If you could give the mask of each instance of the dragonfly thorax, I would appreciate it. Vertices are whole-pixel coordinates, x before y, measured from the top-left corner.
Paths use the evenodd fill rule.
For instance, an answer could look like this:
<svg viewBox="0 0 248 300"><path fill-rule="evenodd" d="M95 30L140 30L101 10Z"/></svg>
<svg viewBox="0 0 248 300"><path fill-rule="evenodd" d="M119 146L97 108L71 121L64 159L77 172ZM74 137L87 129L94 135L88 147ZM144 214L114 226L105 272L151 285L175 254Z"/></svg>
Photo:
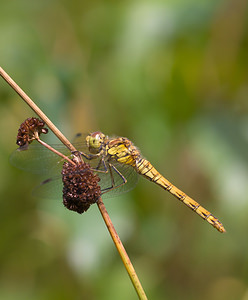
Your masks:
<svg viewBox="0 0 248 300"><path fill-rule="evenodd" d="M95 154L99 153L102 149L103 144L106 137L102 132L97 131L97 132L92 133L87 136L86 139L87 146L90 152L94 154Z"/></svg>

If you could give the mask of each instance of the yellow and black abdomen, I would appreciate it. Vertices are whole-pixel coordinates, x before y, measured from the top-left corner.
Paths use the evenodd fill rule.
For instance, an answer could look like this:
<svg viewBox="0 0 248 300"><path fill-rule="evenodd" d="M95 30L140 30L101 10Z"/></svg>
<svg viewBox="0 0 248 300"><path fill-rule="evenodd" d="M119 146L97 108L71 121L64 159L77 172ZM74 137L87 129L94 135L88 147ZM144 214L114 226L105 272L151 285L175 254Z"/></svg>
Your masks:
<svg viewBox="0 0 248 300"><path fill-rule="evenodd" d="M165 178L154 168L150 162L145 159L141 158L138 162L137 160L136 168L137 172L143 176L151 181L155 182L157 184L161 187L169 192L186 205L194 211L201 217L204 219L219 231L221 232L225 232L225 230L221 222L215 217L207 210L204 208L197 202L188 196L183 192L175 186L172 184Z"/></svg>

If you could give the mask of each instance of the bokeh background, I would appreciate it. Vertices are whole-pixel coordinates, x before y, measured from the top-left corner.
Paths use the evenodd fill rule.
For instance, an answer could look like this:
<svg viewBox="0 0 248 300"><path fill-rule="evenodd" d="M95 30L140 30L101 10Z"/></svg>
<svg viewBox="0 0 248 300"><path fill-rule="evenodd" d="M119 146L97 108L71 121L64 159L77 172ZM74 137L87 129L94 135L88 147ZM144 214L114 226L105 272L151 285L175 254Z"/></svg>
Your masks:
<svg viewBox="0 0 248 300"><path fill-rule="evenodd" d="M248 151L248 47L247 0L132 1L60 1L0 0L0 64L70 139L78 132L89 132L100 130L109 135L125 136L131 139L148 159L173 183L199 202L221 220L228 231L222 235L169 194L153 184L141 178L136 188L130 193L104 201L106 206L138 274L149 299L196 299L227 300L248 299ZM65 210L58 195L57 201L35 199L31 195L32 188L39 183L40 178L16 169L9 164L8 157L16 147L15 140L19 124L26 118L35 115L1 78L0 83L0 165L0 298L5 300L84 299L88 300L137 299L137 296L104 224L96 205L91 207L87 213L81 215ZM56 143L56 138L50 133L49 142Z"/></svg>

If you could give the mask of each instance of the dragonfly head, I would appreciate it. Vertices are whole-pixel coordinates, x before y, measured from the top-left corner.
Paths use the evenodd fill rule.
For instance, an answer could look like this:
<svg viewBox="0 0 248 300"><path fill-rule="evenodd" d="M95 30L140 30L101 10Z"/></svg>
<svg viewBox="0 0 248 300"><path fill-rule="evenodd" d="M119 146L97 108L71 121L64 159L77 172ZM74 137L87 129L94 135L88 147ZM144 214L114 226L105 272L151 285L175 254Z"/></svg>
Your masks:
<svg viewBox="0 0 248 300"><path fill-rule="evenodd" d="M99 153L102 147L102 145L105 139L105 135L102 133L98 131L93 133L92 133L87 136L86 139L87 145L89 149L90 152L95 154Z"/></svg>

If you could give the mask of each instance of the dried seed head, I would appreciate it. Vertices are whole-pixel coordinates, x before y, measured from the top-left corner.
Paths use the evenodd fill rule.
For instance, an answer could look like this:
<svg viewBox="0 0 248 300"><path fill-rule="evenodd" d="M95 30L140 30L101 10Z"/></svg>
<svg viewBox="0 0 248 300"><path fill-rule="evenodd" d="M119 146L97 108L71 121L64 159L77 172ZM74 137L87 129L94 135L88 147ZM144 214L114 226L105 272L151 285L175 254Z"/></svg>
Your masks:
<svg viewBox="0 0 248 300"><path fill-rule="evenodd" d="M22 146L26 145L30 143L35 139L41 134L44 133L45 135L48 131L48 129L43 127L45 126L45 122L37 118L33 117L26 119L20 126L19 130L18 128L17 140L16 142L18 146Z"/></svg>
<svg viewBox="0 0 248 300"><path fill-rule="evenodd" d="M83 162L80 164L73 165L66 161L63 166L62 172L63 190L63 203L65 207L76 212L81 213L87 211L91 204L96 203L101 194L100 185L99 187L98 183L100 179L97 175L95 175L90 167L90 165Z"/></svg>

